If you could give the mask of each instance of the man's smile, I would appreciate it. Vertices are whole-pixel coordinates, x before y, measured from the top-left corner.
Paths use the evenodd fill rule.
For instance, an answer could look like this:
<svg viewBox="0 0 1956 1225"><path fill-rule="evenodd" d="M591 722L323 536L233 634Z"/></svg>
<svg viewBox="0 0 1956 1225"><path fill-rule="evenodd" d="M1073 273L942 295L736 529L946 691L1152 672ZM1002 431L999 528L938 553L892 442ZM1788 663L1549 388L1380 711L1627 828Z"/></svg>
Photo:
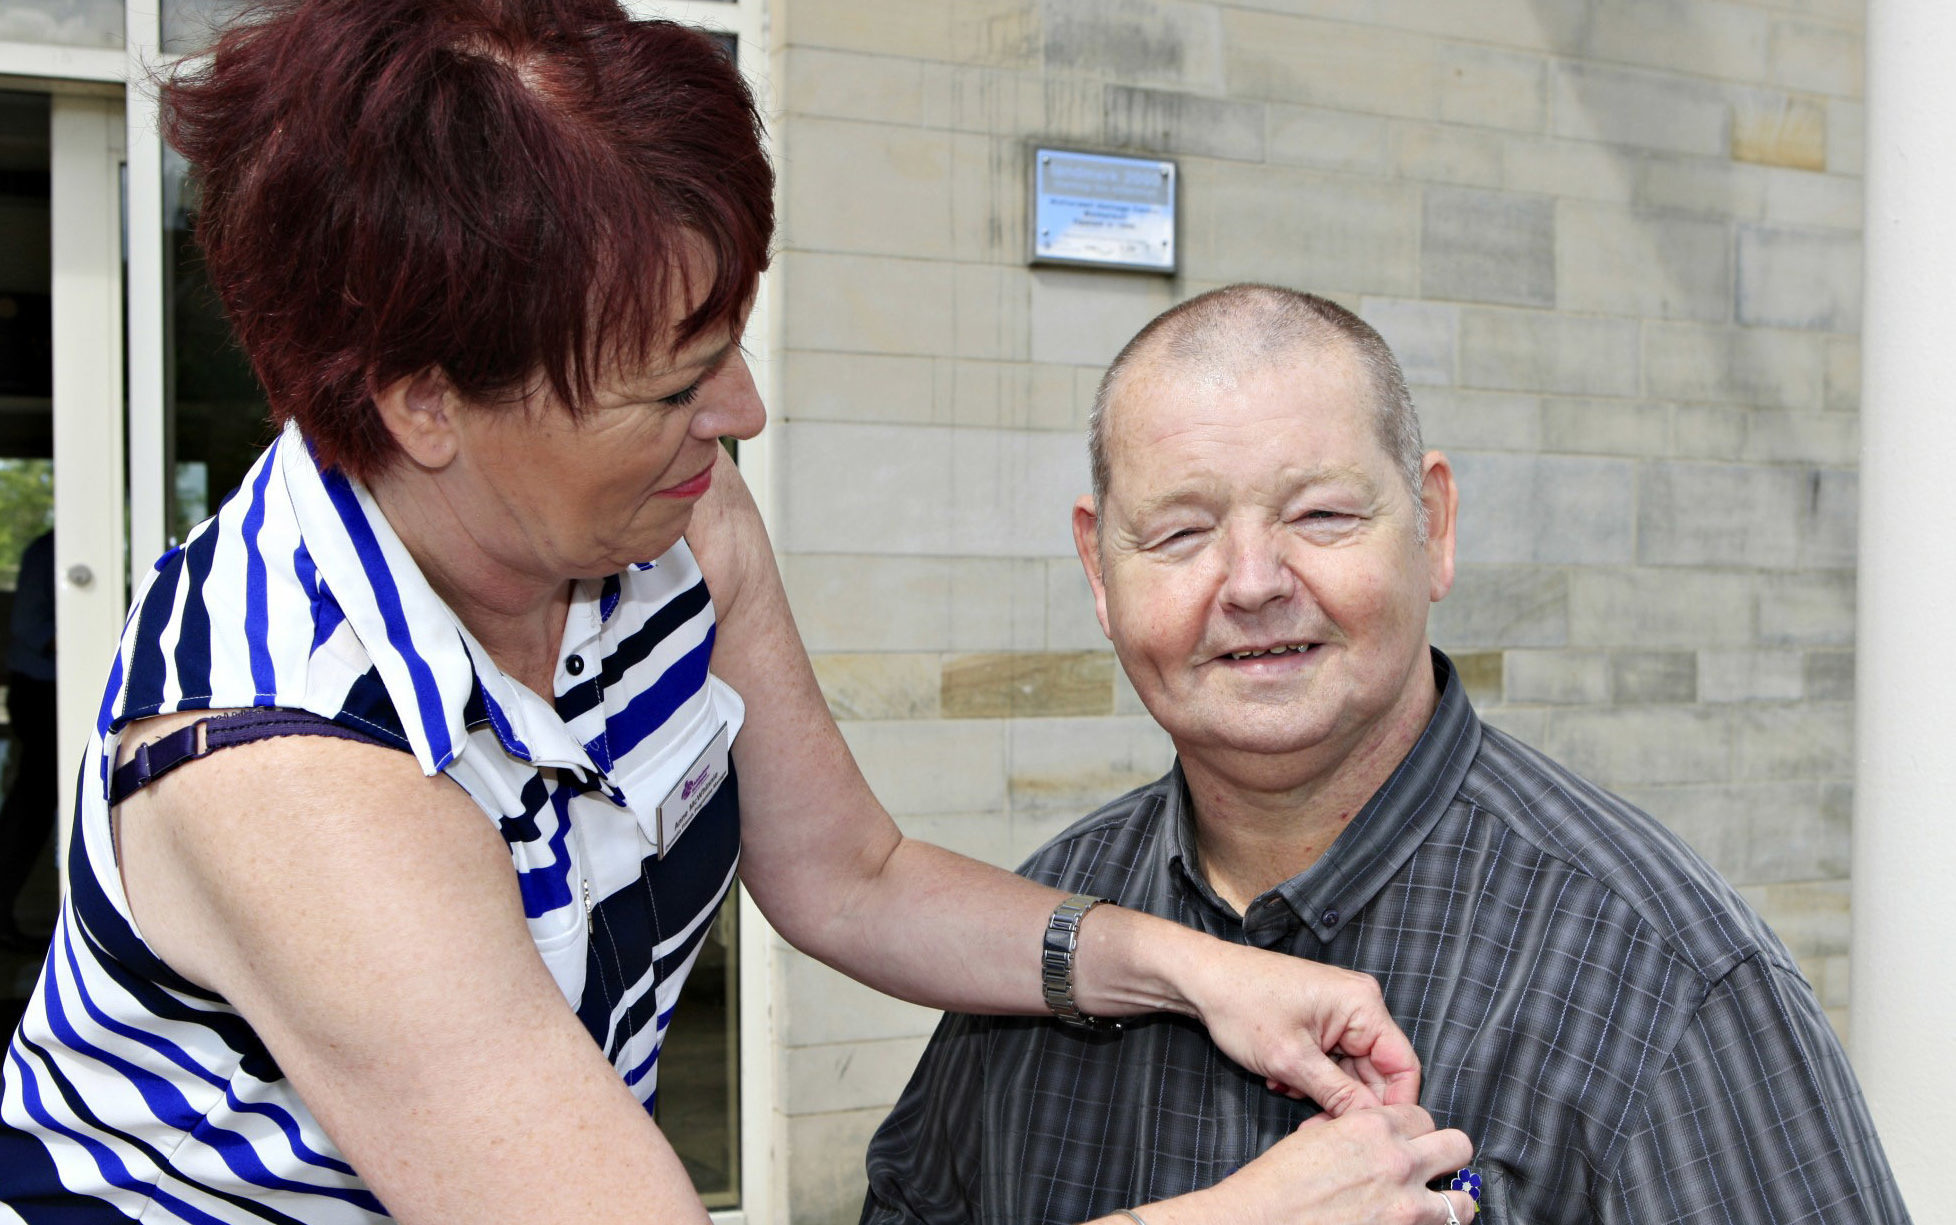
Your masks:
<svg viewBox="0 0 1956 1225"><path fill-rule="evenodd" d="M1278 643L1267 647L1247 648L1227 653L1227 657L1232 660L1242 660L1261 657L1268 655L1282 655L1288 653L1305 653L1320 644L1308 642L1295 642L1293 643Z"/></svg>

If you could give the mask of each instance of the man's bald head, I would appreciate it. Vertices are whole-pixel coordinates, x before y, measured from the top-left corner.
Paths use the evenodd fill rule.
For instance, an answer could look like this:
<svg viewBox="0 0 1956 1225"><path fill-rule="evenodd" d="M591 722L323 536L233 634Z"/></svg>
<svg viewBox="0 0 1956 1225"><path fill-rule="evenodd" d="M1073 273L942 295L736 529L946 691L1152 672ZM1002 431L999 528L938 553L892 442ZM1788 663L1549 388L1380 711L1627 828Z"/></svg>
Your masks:
<svg viewBox="0 0 1956 1225"><path fill-rule="evenodd" d="M1157 316L1124 346L1101 380L1089 420L1089 447L1094 500L1101 504L1111 478L1108 452L1109 418L1122 394L1139 375L1224 383L1286 361L1342 351L1353 359L1371 387L1378 438L1419 504L1423 448L1418 421L1399 365L1379 333L1351 312L1325 298L1275 286L1245 283L1227 286L1190 299Z"/></svg>

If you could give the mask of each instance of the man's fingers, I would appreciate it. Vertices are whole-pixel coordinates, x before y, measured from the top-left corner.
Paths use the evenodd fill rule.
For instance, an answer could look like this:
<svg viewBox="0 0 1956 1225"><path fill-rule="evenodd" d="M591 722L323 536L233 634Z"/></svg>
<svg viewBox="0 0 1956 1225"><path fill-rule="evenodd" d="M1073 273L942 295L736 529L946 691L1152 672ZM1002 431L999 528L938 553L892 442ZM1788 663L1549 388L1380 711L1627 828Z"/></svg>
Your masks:
<svg viewBox="0 0 1956 1225"><path fill-rule="evenodd" d="M1433 1203L1435 1215L1431 1218L1435 1225L1450 1225L1456 1219L1463 1225L1473 1220L1478 1211L1478 1205L1467 1192L1453 1191L1435 1191L1431 1194L1438 1197Z"/></svg>

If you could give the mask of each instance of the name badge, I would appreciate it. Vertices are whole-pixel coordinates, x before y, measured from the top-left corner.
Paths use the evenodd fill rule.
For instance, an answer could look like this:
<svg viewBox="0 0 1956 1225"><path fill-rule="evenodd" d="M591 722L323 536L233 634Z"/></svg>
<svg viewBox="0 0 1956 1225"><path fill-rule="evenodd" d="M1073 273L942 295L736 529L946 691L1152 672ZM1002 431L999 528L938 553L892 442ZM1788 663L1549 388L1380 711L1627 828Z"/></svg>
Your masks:
<svg viewBox="0 0 1956 1225"><path fill-rule="evenodd" d="M730 738L726 724L722 724L710 742L693 761L679 782L658 806L658 831L657 854L662 859L712 798L729 775Z"/></svg>

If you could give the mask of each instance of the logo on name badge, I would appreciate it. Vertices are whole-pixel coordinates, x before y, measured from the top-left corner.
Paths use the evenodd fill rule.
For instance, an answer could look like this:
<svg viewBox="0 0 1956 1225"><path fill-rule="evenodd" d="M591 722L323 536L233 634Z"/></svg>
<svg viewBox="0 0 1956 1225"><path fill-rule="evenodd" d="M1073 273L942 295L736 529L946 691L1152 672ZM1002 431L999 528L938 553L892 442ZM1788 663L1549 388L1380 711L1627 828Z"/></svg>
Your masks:
<svg viewBox="0 0 1956 1225"><path fill-rule="evenodd" d="M712 739L690 765L680 780L658 806L658 857L662 859L712 798L729 775L730 738L726 724L722 724Z"/></svg>

